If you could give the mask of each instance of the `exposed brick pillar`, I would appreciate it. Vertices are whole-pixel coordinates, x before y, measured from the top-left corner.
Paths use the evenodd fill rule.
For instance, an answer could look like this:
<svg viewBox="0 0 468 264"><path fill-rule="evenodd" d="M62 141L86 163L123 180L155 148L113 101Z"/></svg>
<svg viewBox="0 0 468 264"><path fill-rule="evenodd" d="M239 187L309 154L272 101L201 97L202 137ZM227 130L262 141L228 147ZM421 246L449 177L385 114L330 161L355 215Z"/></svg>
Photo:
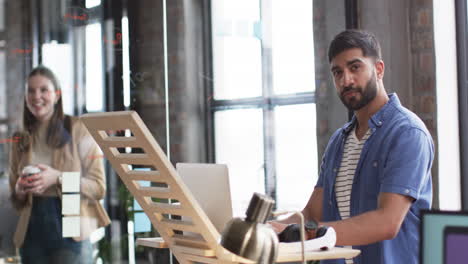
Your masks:
<svg viewBox="0 0 468 264"><path fill-rule="evenodd" d="M316 94L317 128L317 135L318 161L320 166L322 156L330 137L335 130L343 125L347 120L348 112L339 99L336 94L334 85L331 76L327 53L329 44L334 36L341 31L345 29L344 8L344 3L340 1L315 0L313 6L314 53L315 61Z"/></svg>
<svg viewBox="0 0 468 264"><path fill-rule="evenodd" d="M174 163L179 162L207 162L207 153L205 109L207 100L204 84L204 47L203 16L212 16L203 5L205 1L179 0L168 1L168 27L169 83L171 142L171 159Z"/></svg>
<svg viewBox="0 0 468 264"><path fill-rule="evenodd" d="M436 75L435 62L434 36L433 15L433 5L432 0L417 0L415 1L409 1L409 25L411 45L410 53L412 58L412 94L413 100L412 110L423 120L432 136L436 147L436 154L432 168L433 188L433 208L439 208L438 189L439 176L438 173L438 156L437 148L438 144L437 125L436 96L435 75Z"/></svg>
<svg viewBox="0 0 468 264"><path fill-rule="evenodd" d="M163 150L166 150L166 111L164 82L164 65L163 12L162 1L131 1L129 4L130 49L131 67L131 87L133 100L132 105L139 114Z"/></svg>
<svg viewBox="0 0 468 264"><path fill-rule="evenodd" d="M167 2L167 14L168 90L171 162L175 163L180 162L206 162L205 121L205 100L203 64L204 53L203 48L203 1L172 0ZM162 1L139 1L131 4L130 22L133 42L131 42L132 74L139 74L140 78L134 81L135 107L163 149L166 150L166 103L164 61L163 10Z"/></svg>
<svg viewBox="0 0 468 264"><path fill-rule="evenodd" d="M3 50L5 51L6 65L5 73L2 73L6 81L6 95L8 126L8 131L0 136L4 139L20 128L22 119L24 91L26 77L32 66L32 59L33 53L31 47L33 47L31 30L32 18L29 14L31 14L30 1L21 1L7 0L5 3L5 27L4 36L6 40L5 46ZM8 168L5 162L8 158L9 144L2 144L5 154L1 160L4 168Z"/></svg>

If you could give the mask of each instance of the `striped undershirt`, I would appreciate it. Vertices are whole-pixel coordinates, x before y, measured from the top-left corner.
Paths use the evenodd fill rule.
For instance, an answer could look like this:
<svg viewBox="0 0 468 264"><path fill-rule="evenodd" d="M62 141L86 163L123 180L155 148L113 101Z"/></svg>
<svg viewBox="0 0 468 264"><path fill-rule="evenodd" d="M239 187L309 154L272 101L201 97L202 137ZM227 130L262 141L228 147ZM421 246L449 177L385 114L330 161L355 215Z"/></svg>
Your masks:
<svg viewBox="0 0 468 264"><path fill-rule="evenodd" d="M350 206L351 190L356 169L357 165L359 161L361 152L366 140L367 140L370 135L370 128L361 140L357 139L355 128L349 133L346 139L345 146L344 145L343 155L338 173L336 177L335 188L336 198L339 211L342 219L346 219L350 217ZM352 259L346 259L346 264L352 264L354 263ZM352 248L349 245L348 248Z"/></svg>

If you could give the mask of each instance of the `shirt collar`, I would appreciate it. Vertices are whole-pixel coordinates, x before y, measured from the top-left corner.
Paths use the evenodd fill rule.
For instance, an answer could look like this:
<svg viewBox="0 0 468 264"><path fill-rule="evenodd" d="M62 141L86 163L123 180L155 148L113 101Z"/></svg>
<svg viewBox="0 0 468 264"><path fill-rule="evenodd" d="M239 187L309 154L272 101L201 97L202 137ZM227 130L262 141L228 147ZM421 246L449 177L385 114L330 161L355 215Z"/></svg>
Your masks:
<svg viewBox="0 0 468 264"><path fill-rule="evenodd" d="M373 128L382 126L384 123L388 114L395 108L390 106L397 106L401 105L401 103L396 93L391 93L393 94L389 94L389 101L376 113L372 116L371 117L368 123L369 127L369 128ZM357 119L355 115L354 114L351 120L352 121L347 122L342 128L344 133L347 134L350 132L355 125L357 121Z"/></svg>

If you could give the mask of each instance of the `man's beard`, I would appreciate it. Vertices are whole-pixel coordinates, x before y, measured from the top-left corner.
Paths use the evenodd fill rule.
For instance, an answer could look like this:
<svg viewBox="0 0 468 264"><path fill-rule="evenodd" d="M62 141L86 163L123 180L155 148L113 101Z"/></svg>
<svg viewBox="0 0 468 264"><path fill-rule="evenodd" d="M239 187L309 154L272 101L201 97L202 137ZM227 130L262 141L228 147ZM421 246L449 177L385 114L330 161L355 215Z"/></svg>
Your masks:
<svg viewBox="0 0 468 264"><path fill-rule="evenodd" d="M363 92L362 87L351 87L349 86L344 88L342 92L338 94L343 104L351 111L355 111L359 110L365 106L375 98L377 93L377 85L376 78L373 73L371 79L367 82L366 87ZM348 102L344 95L345 93L351 91L361 94L361 98L359 101L355 96L349 97Z"/></svg>

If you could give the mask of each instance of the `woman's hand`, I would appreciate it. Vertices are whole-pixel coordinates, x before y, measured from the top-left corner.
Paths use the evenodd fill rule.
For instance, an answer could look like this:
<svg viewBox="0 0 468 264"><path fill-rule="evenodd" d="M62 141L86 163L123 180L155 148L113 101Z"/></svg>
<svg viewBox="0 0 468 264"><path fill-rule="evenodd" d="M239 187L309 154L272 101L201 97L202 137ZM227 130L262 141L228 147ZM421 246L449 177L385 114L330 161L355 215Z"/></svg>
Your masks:
<svg viewBox="0 0 468 264"><path fill-rule="evenodd" d="M38 164L36 165L41 171L41 172L37 174L33 175L28 178L32 181L33 186L30 190L29 192L31 192L35 194L41 194L45 192L49 187L57 183L57 179L61 174L61 172L47 165L43 164Z"/></svg>
<svg viewBox="0 0 468 264"><path fill-rule="evenodd" d="M25 199L27 194L31 192L31 191L35 186L33 178L38 174L34 174L29 176L23 175L17 179L15 186L15 192L16 196L19 200L23 200Z"/></svg>

